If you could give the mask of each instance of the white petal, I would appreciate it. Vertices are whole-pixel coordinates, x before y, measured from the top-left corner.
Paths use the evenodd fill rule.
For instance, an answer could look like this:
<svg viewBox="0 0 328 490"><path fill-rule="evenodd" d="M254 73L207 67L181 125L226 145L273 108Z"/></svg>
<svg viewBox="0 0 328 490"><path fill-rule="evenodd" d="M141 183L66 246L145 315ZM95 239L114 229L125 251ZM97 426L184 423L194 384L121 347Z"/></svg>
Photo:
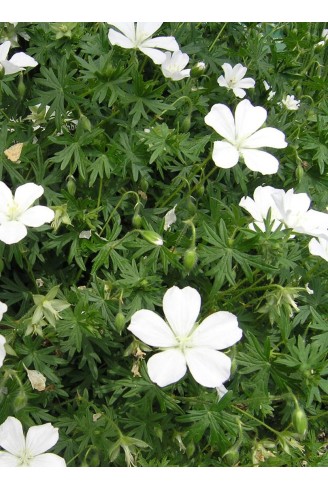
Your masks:
<svg viewBox="0 0 328 490"><path fill-rule="evenodd" d="M268 153L263 151L257 150L246 149L241 152L244 158L245 163L248 168L254 171L257 171L264 175L273 174L277 172L279 167L279 162L275 157Z"/></svg>
<svg viewBox="0 0 328 490"><path fill-rule="evenodd" d="M181 289L173 285L165 294L163 298L163 310L166 318L175 335L183 337L188 335L194 326L200 311L201 301L201 297L196 289L188 287Z"/></svg>
<svg viewBox="0 0 328 490"><path fill-rule="evenodd" d="M135 37L136 27L134 22L120 22L116 23L109 23L123 33L124 35L134 43L135 41ZM111 28L110 31L112 30Z"/></svg>
<svg viewBox="0 0 328 490"><path fill-rule="evenodd" d="M6 352L4 346L6 342L6 340L1 334L0 336L0 368L3 364L3 362L6 355Z"/></svg>
<svg viewBox="0 0 328 490"><path fill-rule="evenodd" d="M27 234L27 230L26 226L21 223L17 221L9 221L0 225L0 240L9 245L17 243L23 239Z"/></svg>
<svg viewBox="0 0 328 490"><path fill-rule="evenodd" d="M38 205L28 209L19 217L19 221L25 225L31 227L38 227L46 223L50 223L54 218L55 214L53 210L45 206Z"/></svg>
<svg viewBox="0 0 328 490"><path fill-rule="evenodd" d="M239 63L233 67L232 73L232 77L239 81L244 77L248 69Z"/></svg>
<svg viewBox="0 0 328 490"><path fill-rule="evenodd" d="M0 197L1 195L0 204L0 211L1 213L6 214L8 205L12 204L13 198L12 192L4 182L0 181Z"/></svg>
<svg viewBox="0 0 328 490"><path fill-rule="evenodd" d="M271 217L274 218L280 216L275 203L272 197L273 194L281 191L280 189L276 189L270 186L258 186L254 192L254 200L249 197L245 197L241 199L239 205L248 211L256 221L261 221L267 217L269 209L271 208Z"/></svg>
<svg viewBox="0 0 328 490"><path fill-rule="evenodd" d="M149 57L150 57L155 64L162 64L165 60L165 53L157 49L151 48L147 48L139 47L140 51L142 52Z"/></svg>
<svg viewBox="0 0 328 490"><path fill-rule="evenodd" d="M138 40L142 39L143 40L147 39L153 35L161 26L164 22L137 22L136 29L136 39Z"/></svg>
<svg viewBox="0 0 328 490"><path fill-rule="evenodd" d="M302 231L301 232L314 236L318 237L323 235L324 236L328 234L328 214L314 210L310 210L305 213L301 223ZM299 231L296 228L295 231Z"/></svg>
<svg viewBox="0 0 328 490"><path fill-rule="evenodd" d="M1 64L5 72L5 75L9 75L17 73L26 69L19 67L16 65L8 61L2 61Z"/></svg>
<svg viewBox="0 0 328 490"><path fill-rule="evenodd" d="M163 387L176 382L184 376L187 370L185 358L181 351L177 349L169 349L152 356L148 361L147 366L150 379L161 387Z"/></svg>
<svg viewBox="0 0 328 490"><path fill-rule="evenodd" d="M23 432L23 428L21 422L17 419L13 417L9 416L5 421L0 427L0 447L1 447L12 454L19 456L20 453L25 450L25 438Z"/></svg>
<svg viewBox="0 0 328 490"><path fill-rule="evenodd" d="M238 326L238 321L236 316L230 312L220 311L210 315L197 327L192 336L192 342L195 347L206 347L214 349L226 349L240 340L243 332Z"/></svg>
<svg viewBox="0 0 328 490"><path fill-rule="evenodd" d="M267 127L259 130L252 135L243 142L243 148L259 148L263 147L284 148L288 145L285 140L285 136L283 132L274 128Z"/></svg>
<svg viewBox="0 0 328 490"><path fill-rule="evenodd" d="M228 84L226 79L222 74L217 80L217 81L219 85L219 86L224 87L228 87Z"/></svg>
<svg viewBox="0 0 328 490"><path fill-rule="evenodd" d="M58 429L53 427L51 423L47 423L39 426L34 426L29 429L26 436L26 450L30 452L34 457L45 452L56 444L59 438Z"/></svg>
<svg viewBox="0 0 328 490"><path fill-rule="evenodd" d="M0 320L1 320L3 315L7 310L8 308L6 304L0 301Z"/></svg>
<svg viewBox="0 0 328 490"><path fill-rule="evenodd" d="M1 62L7 59L8 54L11 44L11 42L10 41L6 41L0 45L0 62Z"/></svg>
<svg viewBox="0 0 328 490"><path fill-rule="evenodd" d="M254 107L249 100L243 100L237 105L235 113L235 120L236 132L237 138L241 140L247 138L262 126L265 121L267 117L267 111L262 107L258 106Z"/></svg>
<svg viewBox="0 0 328 490"><path fill-rule="evenodd" d="M179 51L179 46L176 40L173 36L169 36L167 37L163 36L161 37L157 37L150 39L148 39L141 44L139 48L141 49L148 48L157 48L164 49L168 51ZM185 54L185 56L188 56L188 55Z"/></svg>
<svg viewBox="0 0 328 490"><path fill-rule="evenodd" d="M230 81L232 77L233 70L232 66L228 63L223 63L222 68L224 71L224 78L228 81Z"/></svg>
<svg viewBox="0 0 328 490"><path fill-rule="evenodd" d="M177 345L177 341L172 331L163 319L153 311L142 309L133 314L131 318L131 322L128 329L130 331L143 342L149 345L157 347L171 347Z"/></svg>
<svg viewBox="0 0 328 490"><path fill-rule="evenodd" d="M17 187L14 197L15 202L20 206L21 211L24 211L30 207L34 202L37 199L44 193L44 189L41 185L37 185L33 183L27 183Z"/></svg>
<svg viewBox="0 0 328 490"><path fill-rule="evenodd" d="M238 163L239 157L239 153L237 149L233 145L228 142L224 141L217 141L214 142L212 158L216 166L223 168L230 168L234 166Z"/></svg>
<svg viewBox="0 0 328 490"><path fill-rule="evenodd" d="M189 348L191 349L186 349L185 354L188 368L196 381L203 386L211 388L214 388L221 385L229 378L230 374L231 362L230 358L221 352L207 348Z"/></svg>
<svg viewBox="0 0 328 490"><path fill-rule="evenodd" d="M328 240L327 240L323 238L315 239L317 238L312 238L309 243L309 250L312 255L321 257L322 258L327 261L328 261Z"/></svg>
<svg viewBox="0 0 328 490"><path fill-rule="evenodd" d="M113 29L110 29L108 35L109 40L112 45L117 45L123 48L130 49L135 47L134 43L129 38Z"/></svg>
<svg viewBox="0 0 328 490"><path fill-rule="evenodd" d="M233 91L236 97L243 98L246 94L245 90L244 90L241 88L235 87L237 88L233 88Z"/></svg>
<svg viewBox="0 0 328 490"><path fill-rule="evenodd" d="M212 127L216 132L229 141L233 143L235 140L235 125L233 115L229 108L222 104L215 104L211 109L209 113L205 116L204 120L206 124Z"/></svg>
<svg viewBox="0 0 328 490"><path fill-rule="evenodd" d="M243 88L254 88L255 84L255 80L251 78L244 78L238 82L238 87Z"/></svg>
<svg viewBox="0 0 328 490"><path fill-rule="evenodd" d="M30 462L30 466L33 467L66 467L66 463L64 459L61 457L55 454L49 453L44 453L46 454L41 454L33 458Z"/></svg>
<svg viewBox="0 0 328 490"><path fill-rule="evenodd" d="M24 53L20 52L13 55L9 62L19 67L34 67L38 65L38 62L32 57Z"/></svg>
<svg viewBox="0 0 328 490"><path fill-rule="evenodd" d="M12 454L2 451L0 451L0 467L18 467L20 464L20 459Z"/></svg>

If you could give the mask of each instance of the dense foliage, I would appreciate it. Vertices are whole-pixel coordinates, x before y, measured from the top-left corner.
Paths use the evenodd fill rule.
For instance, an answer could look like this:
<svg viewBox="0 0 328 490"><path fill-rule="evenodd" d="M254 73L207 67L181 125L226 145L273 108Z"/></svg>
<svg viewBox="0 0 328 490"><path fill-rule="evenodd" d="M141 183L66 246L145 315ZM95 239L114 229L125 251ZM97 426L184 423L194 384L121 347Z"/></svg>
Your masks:
<svg viewBox="0 0 328 490"><path fill-rule="evenodd" d="M0 300L9 307L1 322L0 332L6 339L6 357L0 371L0 424L10 415L20 420L25 428L49 422L59 429L59 440L52 451L65 458L67 466L328 466L327 438L328 370L328 264L323 258L309 254L308 235L281 228L271 229L269 216L264 230L248 228L253 219L238 203L262 185L309 194L312 209L325 212L328 205L328 104L327 100L328 43L322 36L324 23L163 23L155 36L174 36L183 52L189 55L190 76L177 81L164 77L161 68L139 50L121 48L108 42L109 23L60 23L4 24L0 25L0 42L12 41L10 54L23 51L39 63L19 73L0 76L0 179L12 190L30 181L45 189L39 202L55 211L54 221L37 229L29 228L27 238L10 245L0 241ZM227 394L220 398L217 390L199 385L188 372L178 383L161 388L149 379L146 364L152 350L127 331L132 315L140 309L151 309L162 315L162 297L171 286L197 288L202 298L201 319L221 309L235 314L244 337L226 352L232 360L231 378L226 382ZM268 175L254 172L241 162L229 169L216 167L212 159L213 143L222 138L203 120L214 104L226 104L233 112L240 99L217 82L223 63L242 64L256 83L245 96L255 106L264 107L268 113L266 125L284 132L288 147L269 150L280 162L278 173ZM37 369L46 379L46 387L40 391L33 388L26 372ZM298 110L290 110L280 101L292 93L300 102ZM19 158L3 153L17 143L24 143ZM176 221L164 229L164 216L175 207ZM164 238L161 246L153 239Z"/></svg>

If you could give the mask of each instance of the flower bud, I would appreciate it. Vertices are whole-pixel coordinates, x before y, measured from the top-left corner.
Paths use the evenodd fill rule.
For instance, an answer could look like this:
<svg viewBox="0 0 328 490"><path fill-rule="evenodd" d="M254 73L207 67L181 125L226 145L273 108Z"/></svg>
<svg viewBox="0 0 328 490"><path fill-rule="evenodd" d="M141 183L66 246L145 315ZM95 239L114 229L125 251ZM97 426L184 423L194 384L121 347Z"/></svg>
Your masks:
<svg viewBox="0 0 328 490"><path fill-rule="evenodd" d="M135 213L132 219L132 224L134 228L140 228L142 225L142 218L139 213Z"/></svg>
<svg viewBox="0 0 328 490"><path fill-rule="evenodd" d="M223 456L223 457L228 465L231 466L233 466L237 464L239 460L239 451L237 448L233 447L232 446Z"/></svg>
<svg viewBox="0 0 328 490"><path fill-rule="evenodd" d="M126 320L124 314L120 311L119 311L116 316L115 319L115 327L118 332L119 333L121 334L124 328Z"/></svg>
<svg viewBox="0 0 328 490"><path fill-rule="evenodd" d="M143 177L140 182L140 187L143 192L147 192L149 185L149 184L146 178Z"/></svg>
<svg viewBox="0 0 328 490"><path fill-rule="evenodd" d="M188 249L185 253L183 259L183 264L185 269L188 273L193 269L197 262L197 257L196 248L195 247Z"/></svg>
<svg viewBox="0 0 328 490"><path fill-rule="evenodd" d="M26 91L26 87L23 80L23 76L20 76L18 84L18 92L19 96L21 99L23 98Z"/></svg>
<svg viewBox="0 0 328 490"><path fill-rule="evenodd" d="M162 246L163 244L163 239L160 235L153 231L149 230L139 230L140 233L143 237L145 239L150 243L157 246Z"/></svg>
<svg viewBox="0 0 328 490"><path fill-rule="evenodd" d="M191 73L190 73L192 77L196 77L196 78L203 75L206 69L206 64L202 61L199 62L191 68Z"/></svg>
<svg viewBox="0 0 328 490"><path fill-rule="evenodd" d="M91 132L92 128L90 120L83 114L80 117L80 121L82 128L88 131L89 132Z"/></svg>
<svg viewBox="0 0 328 490"><path fill-rule="evenodd" d="M67 179L67 185L66 183L67 189L68 191L71 196L74 196L76 191L76 187L75 178L71 175L69 175Z"/></svg>
<svg viewBox="0 0 328 490"><path fill-rule="evenodd" d="M188 132L190 128L191 124L191 114L188 114L183 120L181 124L180 128L182 132Z"/></svg>
<svg viewBox="0 0 328 490"><path fill-rule="evenodd" d="M302 437L304 437L307 431L308 427L308 422L307 417L303 409L298 405L297 405L292 415L292 419L293 425L298 434Z"/></svg>
<svg viewBox="0 0 328 490"><path fill-rule="evenodd" d="M300 165L298 165L295 172L296 174L297 180L300 182L302 179L304 174L304 170L302 166Z"/></svg>
<svg viewBox="0 0 328 490"><path fill-rule="evenodd" d="M27 397L24 390L22 389L21 389L18 394L15 398L13 403L14 407L14 411L17 412L25 407L27 403Z"/></svg>
<svg viewBox="0 0 328 490"><path fill-rule="evenodd" d="M187 208L190 213L191 214L195 214L197 208L193 201L194 201L194 198L190 197L188 197L187 202Z"/></svg>
<svg viewBox="0 0 328 490"><path fill-rule="evenodd" d="M198 183L195 189L196 192L199 197L202 197L204 193L205 189L204 185L200 183Z"/></svg>

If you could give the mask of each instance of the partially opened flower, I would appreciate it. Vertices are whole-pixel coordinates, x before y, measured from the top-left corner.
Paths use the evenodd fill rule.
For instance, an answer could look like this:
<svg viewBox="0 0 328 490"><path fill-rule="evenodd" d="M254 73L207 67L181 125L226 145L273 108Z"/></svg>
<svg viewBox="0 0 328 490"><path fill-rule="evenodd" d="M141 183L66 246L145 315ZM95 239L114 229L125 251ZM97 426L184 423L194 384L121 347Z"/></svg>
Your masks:
<svg viewBox="0 0 328 490"><path fill-rule="evenodd" d="M179 50L172 53L168 52L164 53L166 57L164 61L161 65L162 72L165 77L177 81L190 76L190 69L185 69L185 68L189 61L189 56L185 53L183 53Z"/></svg>
<svg viewBox="0 0 328 490"><path fill-rule="evenodd" d="M224 77L222 74L217 80L217 81L221 87L225 87L234 91L235 96L241 98L245 97L246 93L244 89L253 88L255 85L255 80L251 78L244 78L247 71L247 68L243 66L239 63L233 67L228 63L223 63L222 67L224 71Z"/></svg>
<svg viewBox="0 0 328 490"><path fill-rule="evenodd" d="M287 95L286 97L282 99L281 104L285 106L288 110L292 110L293 111L298 110L300 105L300 100L296 100L294 95Z"/></svg>
<svg viewBox="0 0 328 490"><path fill-rule="evenodd" d="M118 31L112 28L109 30L108 37L112 45L117 45L123 48L130 49L138 49L153 60L154 63L159 64L163 63L166 57L165 53L160 50L171 51L175 51L179 50L179 45L173 36L163 36L152 38L151 37L161 26L163 22L136 22L120 22L118 23L111 23Z"/></svg>
<svg viewBox="0 0 328 490"><path fill-rule="evenodd" d="M242 336L242 331L238 326L237 317L231 313L224 311L217 312L209 316L198 325L196 321L199 314L202 299L196 289L189 287L181 289L175 286L165 293L163 300L163 308L167 322L154 312L146 309L141 310L132 315L131 323L128 329L137 337L150 346L158 347L163 351L152 356L147 363L150 379L162 387L178 381L185 375L188 367L192 375L197 382L206 387L220 387L230 376L231 361L228 356L218 351L227 348L239 341Z"/></svg>
<svg viewBox="0 0 328 490"><path fill-rule="evenodd" d="M259 228L263 231L265 231L265 220L267 217L270 209L271 223L272 230L276 230L281 224L279 219L280 215L272 195L278 192L285 192L279 189L276 189L270 186L259 186L254 190L253 199L249 197L244 197L240 200L239 205L248 211L254 219L254 223L249 224L249 229L255 230L255 229L254 224Z"/></svg>
<svg viewBox="0 0 328 490"><path fill-rule="evenodd" d="M0 446L6 451L0 451L0 467L17 467L21 466L40 467L62 467L66 466L65 459L55 454L45 452L55 445L59 439L58 429L53 427L51 423L47 423L39 426L30 427L25 438L21 422L17 419L13 417L8 417L0 427Z"/></svg>
<svg viewBox="0 0 328 490"><path fill-rule="evenodd" d="M258 149L263 147L284 148L287 146L284 133L277 129L269 127L259 129L264 123L267 117L267 111L262 107L258 106L254 106L247 100L243 100L237 105L234 117L228 106L221 104L215 104L205 118L205 122L225 139L222 141L216 141L214 145L212 158L218 167L229 168L235 166L242 157L247 167L254 171L258 171L263 174L273 174L278 171L279 163L275 157L268 153Z"/></svg>
<svg viewBox="0 0 328 490"><path fill-rule="evenodd" d="M0 336L0 368L3 364L3 362L6 355L5 347L4 346L6 342L6 338L1 335Z"/></svg>
<svg viewBox="0 0 328 490"><path fill-rule="evenodd" d="M47 207L38 205L31 207L34 201L40 197L44 191L42 186L31 183L27 183L17 188L14 197L11 191L4 182L0 182L0 192L1 196L0 207L0 240L7 244L11 244L16 243L23 239L27 234L27 227L37 227L50 222L54 219L54 211Z"/></svg>
<svg viewBox="0 0 328 490"><path fill-rule="evenodd" d="M3 67L5 75L8 75L16 73L25 69L25 67L34 67L38 65L38 62L32 57L22 52L17 53L12 56L10 60L7 60L9 50L11 46L11 41L6 41L0 45L0 68Z"/></svg>
<svg viewBox="0 0 328 490"><path fill-rule="evenodd" d="M174 207L165 214L164 221L164 230L167 231L171 226L171 225L175 223L177 218L175 213L175 209L177 205L174 206Z"/></svg>
<svg viewBox="0 0 328 490"><path fill-rule="evenodd" d="M321 237L320 236L317 240L316 238L312 238L309 243L309 250L312 255L321 257L322 258L328 262L328 235L327 238Z"/></svg>

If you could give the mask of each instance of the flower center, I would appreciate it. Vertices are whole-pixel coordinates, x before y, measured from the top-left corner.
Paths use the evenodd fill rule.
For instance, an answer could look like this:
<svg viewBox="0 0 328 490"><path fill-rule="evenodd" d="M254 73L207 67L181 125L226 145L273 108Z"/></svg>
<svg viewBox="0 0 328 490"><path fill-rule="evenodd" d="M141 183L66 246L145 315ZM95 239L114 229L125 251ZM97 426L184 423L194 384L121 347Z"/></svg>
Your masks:
<svg viewBox="0 0 328 490"><path fill-rule="evenodd" d="M184 336L178 337L177 338L178 346L181 351L184 352L186 348L188 348L192 347L191 335L183 337Z"/></svg>
<svg viewBox="0 0 328 490"><path fill-rule="evenodd" d="M13 221L17 220L17 218L21 213L21 209L19 205L13 199L12 203L8 204L7 209L7 217L9 221Z"/></svg>
<svg viewBox="0 0 328 490"><path fill-rule="evenodd" d="M19 465L17 465L21 467L26 466L30 466L30 463L33 458L33 455L31 454L25 449L21 454L19 457Z"/></svg>

